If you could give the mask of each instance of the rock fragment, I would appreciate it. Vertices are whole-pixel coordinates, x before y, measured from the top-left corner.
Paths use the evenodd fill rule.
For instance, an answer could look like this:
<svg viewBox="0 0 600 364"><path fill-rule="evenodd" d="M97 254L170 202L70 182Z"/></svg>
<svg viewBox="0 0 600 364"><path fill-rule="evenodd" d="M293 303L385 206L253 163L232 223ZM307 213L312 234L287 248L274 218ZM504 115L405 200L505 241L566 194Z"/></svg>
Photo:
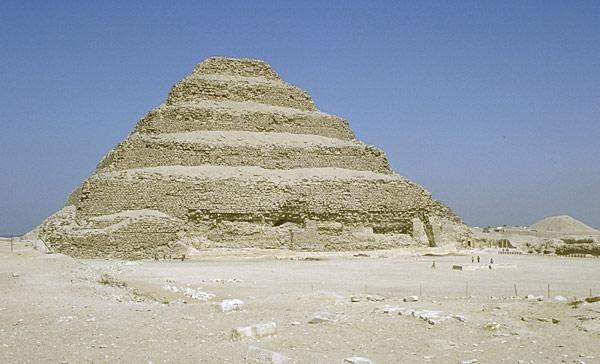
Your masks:
<svg viewBox="0 0 600 364"><path fill-rule="evenodd" d="M312 319L307 322L310 324L315 324L327 322L333 322L338 320L340 315L328 312L318 312L320 313L315 314Z"/></svg>
<svg viewBox="0 0 600 364"><path fill-rule="evenodd" d="M404 297L403 300L405 302L415 302L419 300L419 297L417 296L406 296L408 297Z"/></svg>
<svg viewBox="0 0 600 364"><path fill-rule="evenodd" d="M245 363L252 364L282 364L290 362L290 358L280 353L273 351L253 346L249 346L247 354L245 359Z"/></svg>
<svg viewBox="0 0 600 364"><path fill-rule="evenodd" d="M500 328L500 324L496 322L489 322L491 323L486 323L483 327L484 330L489 331L496 331Z"/></svg>
<svg viewBox="0 0 600 364"><path fill-rule="evenodd" d="M369 359L364 357L352 356L354 357L349 357L344 359L344 363L353 364L375 364Z"/></svg>
<svg viewBox="0 0 600 364"><path fill-rule="evenodd" d="M271 322L265 323L256 324L249 326L243 326L232 329L232 340L237 341L247 339L258 339L269 336L275 335L277 332L277 328L275 322Z"/></svg>
<svg viewBox="0 0 600 364"><path fill-rule="evenodd" d="M242 300L236 299L227 299L220 302L219 306L222 312L240 311L243 307L244 303Z"/></svg>

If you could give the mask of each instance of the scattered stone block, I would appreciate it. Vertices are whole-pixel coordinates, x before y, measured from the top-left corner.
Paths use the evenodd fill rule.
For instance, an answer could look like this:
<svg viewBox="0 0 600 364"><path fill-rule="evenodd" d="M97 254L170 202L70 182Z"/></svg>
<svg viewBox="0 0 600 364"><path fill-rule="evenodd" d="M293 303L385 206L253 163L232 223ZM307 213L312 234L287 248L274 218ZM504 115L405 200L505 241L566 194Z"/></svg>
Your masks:
<svg viewBox="0 0 600 364"><path fill-rule="evenodd" d="M377 302L384 301L385 299L385 297L378 295L372 294L374 295L368 295L365 297L368 301Z"/></svg>
<svg viewBox="0 0 600 364"><path fill-rule="evenodd" d="M363 357L359 357L355 356L353 357L349 357L345 359L344 358L344 363L353 364L375 364L370 359Z"/></svg>
<svg viewBox="0 0 600 364"><path fill-rule="evenodd" d="M525 296L525 300L532 301L538 301L540 302L544 300L544 297L542 296L535 296L530 294Z"/></svg>
<svg viewBox="0 0 600 364"><path fill-rule="evenodd" d="M253 338L253 333L252 326L244 326L242 327L238 327L233 329L232 334L232 340L236 341Z"/></svg>
<svg viewBox="0 0 600 364"><path fill-rule="evenodd" d="M404 309L398 306L386 305L381 308L381 311L382 309L383 313L390 314L397 313Z"/></svg>
<svg viewBox="0 0 600 364"><path fill-rule="evenodd" d="M246 363L251 364L282 364L290 362L290 358L280 353L268 350L253 346L249 346L247 354L245 360Z"/></svg>
<svg viewBox="0 0 600 364"><path fill-rule="evenodd" d="M351 302L355 303L363 301L364 301L378 302L386 300L384 299L386 298L380 295L372 294L368 294L370 295L360 296L352 296L350 300Z"/></svg>
<svg viewBox="0 0 600 364"><path fill-rule="evenodd" d="M226 299L219 303L219 306L222 312L240 311L245 303L241 300L237 299Z"/></svg>
<svg viewBox="0 0 600 364"><path fill-rule="evenodd" d="M465 316L459 315L452 315L451 317L456 320L460 322L466 322L467 320Z"/></svg>
<svg viewBox="0 0 600 364"><path fill-rule="evenodd" d="M589 297L584 300L588 303L591 303L600 302L600 296L596 296L592 297Z"/></svg>
<svg viewBox="0 0 600 364"><path fill-rule="evenodd" d="M496 322L491 322L489 323L488 323L483 326L484 330L489 331L496 331L500 328L500 324Z"/></svg>
<svg viewBox="0 0 600 364"><path fill-rule="evenodd" d="M275 335L277 331L275 322L271 322L269 323L259 324L253 325L253 333L256 338L260 338L268 336Z"/></svg>
<svg viewBox="0 0 600 364"><path fill-rule="evenodd" d="M406 296L408 297L404 297L403 300L405 302L416 302L420 299L419 298L418 296Z"/></svg>
<svg viewBox="0 0 600 364"><path fill-rule="evenodd" d="M315 324L327 322L337 321L338 319L338 315L328 312L319 312L307 323L311 324Z"/></svg>
<svg viewBox="0 0 600 364"><path fill-rule="evenodd" d="M598 334L600 334L600 320L586 320L578 323L577 326L579 330L589 333Z"/></svg>
<svg viewBox="0 0 600 364"><path fill-rule="evenodd" d="M248 339L257 339L269 336L275 335L277 331L275 322L268 322L270 323L265 323L248 326L243 326L232 329L232 340L237 341Z"/></svg>

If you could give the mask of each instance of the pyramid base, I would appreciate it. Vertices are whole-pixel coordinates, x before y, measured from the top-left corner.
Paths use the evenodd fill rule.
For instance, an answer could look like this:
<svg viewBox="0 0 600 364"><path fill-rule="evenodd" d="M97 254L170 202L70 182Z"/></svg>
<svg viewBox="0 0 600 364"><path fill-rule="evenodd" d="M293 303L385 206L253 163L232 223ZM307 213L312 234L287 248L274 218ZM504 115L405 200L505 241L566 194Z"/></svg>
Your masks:
<svg viewBox="0 0 600 364"><path fill-rule="evenodd" d="M331 221L319 221L307 220L302 224L287 222L278 226L269 224L238 221L207 222L192 224L155 210L139 210L127 211L90 218L78 218L75 206L68 206L46 220L39 229L39 237L52 251L82 258L146 259L183 258L189 251L216 248L242 249L247 248L270 249L285 249L297 251L344 251L426 247L431 245L428 240L417 234L413 237L409 234L393 233L380 234L374 233L372 228L363 226L350 226ZM431 217L438 244L461 244L468 232L463 230L458 224L443 218ZM446 230L445 236L439 232Z"/></svg>

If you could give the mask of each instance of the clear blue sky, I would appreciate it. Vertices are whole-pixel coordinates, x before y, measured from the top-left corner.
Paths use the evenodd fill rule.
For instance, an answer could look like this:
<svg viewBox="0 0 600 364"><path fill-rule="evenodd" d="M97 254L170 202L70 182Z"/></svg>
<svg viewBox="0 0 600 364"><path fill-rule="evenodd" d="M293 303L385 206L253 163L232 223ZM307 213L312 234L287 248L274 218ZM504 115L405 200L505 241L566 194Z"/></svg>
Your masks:
<svg viewBox="0 0 600 364"><path fill-rule="evenodd" d="M266 59L286 80L310 92L321 110L347 118L360 139L385 149L395 170L428 188L434 196L451 206L469 225L529 224L548 215L567 214L600 228L600 1L388 1L213 1L124 2L120 1L0 1L0 235L24 233L63 205L67 194L91 174L100 158L126 136L141 116L164 100L171 86L186 75L198 61L213 55Z"/></svg>

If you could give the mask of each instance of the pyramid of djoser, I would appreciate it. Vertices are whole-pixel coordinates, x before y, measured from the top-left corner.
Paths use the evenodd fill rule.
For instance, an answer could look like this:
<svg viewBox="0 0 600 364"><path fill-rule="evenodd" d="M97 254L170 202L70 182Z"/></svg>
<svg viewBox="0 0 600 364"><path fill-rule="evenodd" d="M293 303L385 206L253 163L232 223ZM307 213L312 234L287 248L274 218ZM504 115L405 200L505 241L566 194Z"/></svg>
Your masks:
<svg viewBox="0 0 600 364"><path fill-rule="evenodd" d="M173 87L165 102L141 119L131 134L99 163L94 174L69 196L66 207L46 220L39 229L39 236L52 250L80 257L109 257L133 259L167 255L176 256L198 249L219 247L236 248L275 248L299 250L337 250L374 249L411 246L431 246L463 241L470 232L448 207L434 200L426 190L392 171L382 150L359 142L344 119L318 111L308 93L283 81L269 65L259 60L219 58L214 57L197 64L192 73Z"/></svg>

